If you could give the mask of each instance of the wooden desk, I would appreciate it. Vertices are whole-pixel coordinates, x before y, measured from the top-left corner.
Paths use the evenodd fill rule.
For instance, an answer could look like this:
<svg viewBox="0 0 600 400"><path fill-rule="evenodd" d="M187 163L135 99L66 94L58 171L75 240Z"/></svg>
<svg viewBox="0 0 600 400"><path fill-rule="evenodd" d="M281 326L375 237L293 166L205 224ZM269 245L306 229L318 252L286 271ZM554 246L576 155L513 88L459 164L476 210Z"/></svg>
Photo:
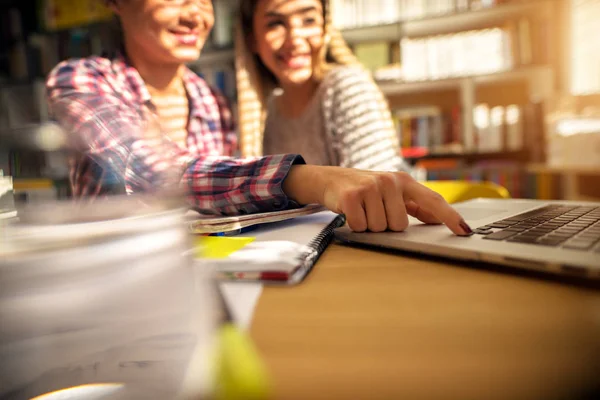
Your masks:
<svg viewBox="0 0 600 400"><path fill-rule="evenodd" d="M600 356L600 291L536 277L497 270L470 268L459 264L332 245L326 252L306 281L296 288L266 288L259 302L250 332L272 375L276 399L338 399L415 399L432 398L455 399L508 399L531 398L547 400L568 393L567 398L576 398L575 389L589 386L594 380L598 384Z"/></svg>

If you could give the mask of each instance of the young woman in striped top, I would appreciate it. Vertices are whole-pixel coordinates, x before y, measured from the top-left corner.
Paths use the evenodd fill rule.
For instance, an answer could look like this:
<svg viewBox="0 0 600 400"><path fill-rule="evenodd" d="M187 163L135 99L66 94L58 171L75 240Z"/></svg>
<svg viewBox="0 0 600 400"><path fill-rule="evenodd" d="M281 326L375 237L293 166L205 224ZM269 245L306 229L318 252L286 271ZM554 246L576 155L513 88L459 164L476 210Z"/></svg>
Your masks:
<svg viewBox="0 0 600 400"><path fill-rule="evenodd" d="M396 172L374 172L334 167L306 165L302 157L295 153L255 158L237 159L225 157L233 152L235 137L229 111L220 96L184 65L197 58L214 22L212 0L105 0L120 19L123 30L123 53L113 59L95 56L68 60L57 65L47 79L49 109L54 117L65 129L82 153L72 165L71 178L75 196L89 198L118 193L153 192L160 188L176 186L183 191L191 207L204 213L235 214L279 210L303 204L318 203L346 216L349 226L356 231L404 230L408 224L408 213L428 223L445 223L456 234L463 235L471 233L461 216L438 195L415 181L408 174Z"/></svg>
<svg viewBox="0 0 600 400"><path fill-rule="evenodd" d="M360 66L337 31L330 26L326 0L247 0L240 3L241 31L237 38L237 61L242 152L247 155L276 154L293 151L302 153L309 164L328 165L378 170L408 170L399 155L399 144L386 101L380 91L367 72Z"/></svg>

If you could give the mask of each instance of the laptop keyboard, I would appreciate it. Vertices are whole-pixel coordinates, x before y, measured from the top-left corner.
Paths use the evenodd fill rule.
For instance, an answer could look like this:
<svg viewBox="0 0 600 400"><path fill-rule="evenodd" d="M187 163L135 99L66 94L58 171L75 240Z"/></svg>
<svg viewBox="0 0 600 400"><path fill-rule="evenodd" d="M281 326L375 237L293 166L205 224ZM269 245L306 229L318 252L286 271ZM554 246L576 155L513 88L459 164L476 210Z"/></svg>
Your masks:
<svg viewBox="0 0 600 400"><path fill-rule="evenodd" d="M544 207L492 223L474 230L475 234L484 235L484 239L530 244L543 246L558 247L575 250L600 252L600 207L585 206L549 205Z"/></svg>

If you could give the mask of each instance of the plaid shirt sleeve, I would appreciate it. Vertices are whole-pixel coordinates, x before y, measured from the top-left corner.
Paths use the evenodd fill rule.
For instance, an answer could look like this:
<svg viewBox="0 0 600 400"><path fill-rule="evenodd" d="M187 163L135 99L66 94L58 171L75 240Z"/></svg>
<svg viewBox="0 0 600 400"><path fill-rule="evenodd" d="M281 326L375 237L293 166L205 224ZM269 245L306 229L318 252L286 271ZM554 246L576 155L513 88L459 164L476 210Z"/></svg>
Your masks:
<svg viewBox="0 0 600 400"><path fill-rule="evenodd" d="M111 76L111 69L94 58L68 61L59 64L51 73L47 82L49 107L53 116L72 136L74 143L80 144L86 154L103 167L112 171L122 178L129 193L155 190L180 180L179 184L187 190L189 201L193 207L203 212L223 214L253 213L287 208L292 204L282 190L282 183L293 164L303 163L302 157L295 155L274 156L248 160L239 160L223 157L193 157L162 135L149 138L143 134L146 127L140 110L143 106L126 99L115 87L119 77Z"/></svg>

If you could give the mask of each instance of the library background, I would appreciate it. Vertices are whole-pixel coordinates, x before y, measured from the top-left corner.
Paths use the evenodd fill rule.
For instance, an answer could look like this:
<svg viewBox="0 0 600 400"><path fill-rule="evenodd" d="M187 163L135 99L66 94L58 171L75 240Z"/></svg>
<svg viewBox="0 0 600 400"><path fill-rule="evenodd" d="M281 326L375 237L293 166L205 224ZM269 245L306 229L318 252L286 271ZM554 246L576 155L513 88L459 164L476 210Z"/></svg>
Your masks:
<svg viewBox="0 0 600 400"><path fill-rule="evenodd" d="M389 102L404 156L417 170L421 179L491 181L506 187L514 198L600 200L600 23L600 0L331 0L333 22L365 67L370 70ZM69 196L67 156L60 148L52 152L52 131L40 132L39 124L49 120L45 102L44 78L61 59L107 53L115 46L112 14L97 0L0 0L0 175L13 182L16 198L28 202ZM198 61L189 67L227 95L235 110L236 98L233 34L237 0L213 0L216 24ZM46 151L39 151L39 140L46 142Z"/></svg>

